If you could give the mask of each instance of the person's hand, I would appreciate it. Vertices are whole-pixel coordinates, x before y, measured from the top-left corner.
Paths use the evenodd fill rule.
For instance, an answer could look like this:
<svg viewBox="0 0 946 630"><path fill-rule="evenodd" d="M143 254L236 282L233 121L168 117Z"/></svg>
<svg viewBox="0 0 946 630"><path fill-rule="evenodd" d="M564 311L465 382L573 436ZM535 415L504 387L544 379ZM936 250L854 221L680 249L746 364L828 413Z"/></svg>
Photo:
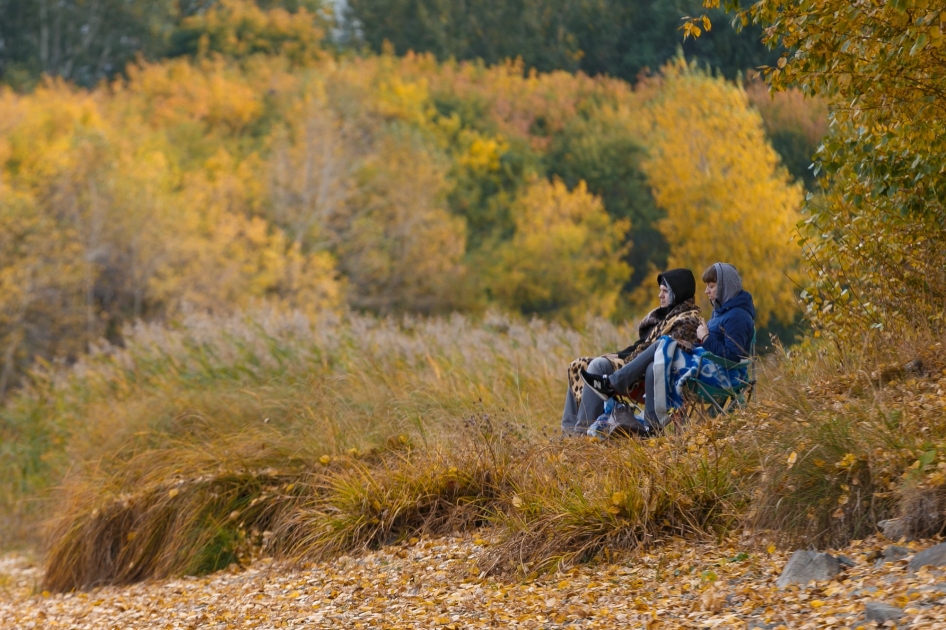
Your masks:
<svg viewBox="0 0 946 630"><path fill-rule="evenodd" d="M702 323L698 328L696 332L697 337L702 343L708 335L708 328L706 324Z"/></svg>

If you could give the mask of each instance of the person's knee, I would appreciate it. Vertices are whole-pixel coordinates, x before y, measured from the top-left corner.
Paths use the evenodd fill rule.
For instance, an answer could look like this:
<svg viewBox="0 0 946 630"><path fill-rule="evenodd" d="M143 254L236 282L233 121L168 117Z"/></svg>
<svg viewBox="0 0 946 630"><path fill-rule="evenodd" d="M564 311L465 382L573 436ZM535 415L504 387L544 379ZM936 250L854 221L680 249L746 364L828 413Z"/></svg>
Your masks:
<svg viewBox="0 0 946 630"><path fill-rule="evenodd" d="M607 358L599 357L590 362L587 371L592 374L603 375L612 373L614 370L612 363Z"/></svg>

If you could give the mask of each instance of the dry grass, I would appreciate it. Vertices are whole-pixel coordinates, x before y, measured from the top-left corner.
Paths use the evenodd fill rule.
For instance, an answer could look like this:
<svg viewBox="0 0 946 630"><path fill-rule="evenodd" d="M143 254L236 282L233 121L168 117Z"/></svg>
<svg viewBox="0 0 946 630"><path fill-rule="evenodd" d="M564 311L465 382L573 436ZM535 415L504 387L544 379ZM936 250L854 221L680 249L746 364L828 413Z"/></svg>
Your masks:
<svg viewBox="0 0 946 630"><path fill-rule="evenodd" d="M906 341L868 344L860 348L828 351L823 347L802 348L763 378L764 385L754 412L758 422L745 438L754 442L760 463L747 522L753 529L767 531L785 544L801 542L823 546L843 543L875 533L879 521L896 516L916 493L935 492L942 480L932 473L946 467L946 371L946 363L940 355L941 345L929 336ZM939 523L946 523L946 513L939 514Z"/></svg>
<svg viewBox="0 0 946 630"><path fill-rule="evenodd" d="M503 542L492 548L482 567L488 571L515 569L529 571L559 570L609 551L632 548L674 535L703 538L727 531L737 519L744 500L741 489L733 482L732 471L743 456L734 446L733 438L738 432L738 422L707 421L690 429L647 441L629 440L614 444L570 440L536 447L516 471L512 495L507 498L501 521L507 533Z"/></svg>
<svg viewBox="0 0 946 630"><path fill-rule="evenodd" d="M4 410L4 432L17 432L18 456L6 451L0 461L16 482L3 486L7 505L55 485L51 507L46 588L62 590L214 570L265 552L286 559L324 558L373 548L415 536L447 533L491 523L502 535L480 564L484 571L545 571L674 536L706 539L749 526L772 541L832 544L874 532L877 520L898 516L916 531L933 532L946 523L940 488L946 484L943 368L930 341L854 356L811 345L766 362L752 408L719 418L691 418L691 425L650 441L629 440L609 444L557 437L566 361L590 348L618 347L629 333L596 321L582 334L551 325L492 317L477 323L461 318L394 322L360 318L311 322L268 312L243 319L192 318L173 331L151 326L131 331L127 348L100 353L68 371L51 370ZM923 375L901 368L925 347Z"/></svg>

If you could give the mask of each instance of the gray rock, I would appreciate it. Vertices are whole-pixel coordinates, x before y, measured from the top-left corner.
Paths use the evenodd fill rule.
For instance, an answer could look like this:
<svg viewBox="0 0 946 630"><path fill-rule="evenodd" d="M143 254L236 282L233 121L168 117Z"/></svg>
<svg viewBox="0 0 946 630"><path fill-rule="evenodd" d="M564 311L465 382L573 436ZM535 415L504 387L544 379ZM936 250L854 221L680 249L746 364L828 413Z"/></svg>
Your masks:
<svg viewBox="0 0 946 630"><path fill-rule="evenodd" d="M916 376L922 376L926 374L926 370L922 360L918 358L907 363L903 366L905 373Z"/></svg>
<svg viewBox="0 0 946 630"><path fill-rule="evenodd" d="M803 550L797 550L793 554L776 583L779 588L784 588L791 584L799 584L803 586L812 581L821 581L830 579L836 576L840 570L839 560L829 554Z"/></svg>
<svg viewBox="0 0 946 630"><path fill-rule="evenodd" d="M750 620L747 626L747 630L773 630L778 624L772 623L766 623L760 620Z"/></svg>
<svg viewBox="0 0 946 630"><path fill-rule="evenodd" d="M850 558L844 555L839 555L838 560L839 564L845 567L853 568L857 566L856 562Z"/></svg>
<svg viewBox="0 0 946 630"><path fill-rule="evenodd" d="M930 565L933 566L941 566L946 565L946 543L941 543L932 547L917 553L909 563L908 568L909 572L914 572L924 566Z"/></svg>
<svg viewBox="0 0 946 630"><path fill-rule="evenodd" d="M855 590L853 593L854 596L859 596L871 594L876 593L879 589L875 586L867 586L863 588Z"/></svg>
<svg viewBox="0 0 946 630"><path fill-rule="evenodd" d="M879 521L877 525L885 538L895 541L903 540L907 542L914 540L913 536L909 531L906 522L902 519L891 519Z"/></svg>
<svg viewBox="0 0 946 630"><path fill-rule="evenodd" d="M903 610L897 607L879 602L869 602L865 604L865 619L868 621L874 621L881 624L890 621L897 621L903 614Z"/></svg>
<svg viewBox="0 0 946 630"><path fill-rule="evenodd" d="M911 549L904 547L895 545L886 548L882 553L884 559L890 561L897 561L913 553Z"/></svg>

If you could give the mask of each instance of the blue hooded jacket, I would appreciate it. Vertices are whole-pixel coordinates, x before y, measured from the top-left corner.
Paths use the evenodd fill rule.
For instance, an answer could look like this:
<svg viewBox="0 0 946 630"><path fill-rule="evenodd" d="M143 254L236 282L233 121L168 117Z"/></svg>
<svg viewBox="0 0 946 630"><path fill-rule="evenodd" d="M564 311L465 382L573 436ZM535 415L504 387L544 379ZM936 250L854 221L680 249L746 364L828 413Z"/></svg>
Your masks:
<svg viewBox="0 0 946 630"><path fill-rule="evenodd" d="M749 356L754 329L755 310L751 295L743 290L715 310L707 326L709 333L702 343L703 348L719 356L734 361L739 361Z"/></svg>
<svg viewBox="0 0 946 630"><path fill-rule="evenodd" d="M754 321L756 313L751 295L742 289L742 283L735 268L725 263L717 263L717 298L721 301L717 305L707 325L708 335L702 343L702 347L712 353L732 361L739 361L749 356L755 330Z"/></svg>

